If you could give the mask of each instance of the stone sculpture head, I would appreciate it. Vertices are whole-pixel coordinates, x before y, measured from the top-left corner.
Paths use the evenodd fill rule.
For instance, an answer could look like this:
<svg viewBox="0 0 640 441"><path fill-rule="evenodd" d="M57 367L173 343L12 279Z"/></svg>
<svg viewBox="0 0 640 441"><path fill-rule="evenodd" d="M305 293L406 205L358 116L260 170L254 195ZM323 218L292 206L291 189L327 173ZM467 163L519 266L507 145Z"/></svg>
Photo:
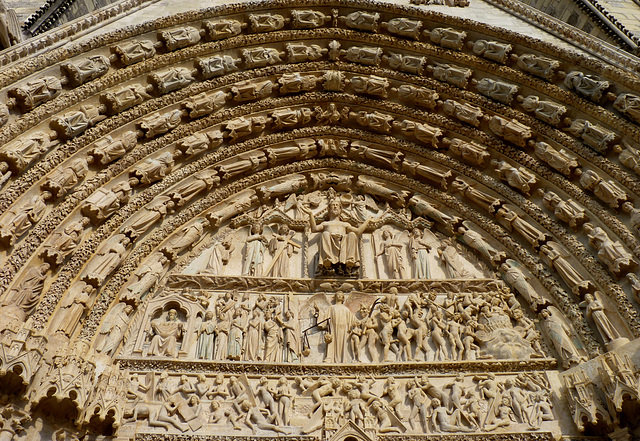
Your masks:
<svg viewBox="0 0 640 441"><path fill-rule="evenodd" d="M328 206L328 210L329 218L332 219L337 219L341 215L342 209L342 205L339 199L335 198L333 198L329 201Z"/></svg>
<svg viewBox="0 0 640 441"><path fill-rule="evenodd" d="M345 299L344 297L344 293L341 291L337 291L335 295L334 296L334 303L337 304L343 304Z"/></svg>

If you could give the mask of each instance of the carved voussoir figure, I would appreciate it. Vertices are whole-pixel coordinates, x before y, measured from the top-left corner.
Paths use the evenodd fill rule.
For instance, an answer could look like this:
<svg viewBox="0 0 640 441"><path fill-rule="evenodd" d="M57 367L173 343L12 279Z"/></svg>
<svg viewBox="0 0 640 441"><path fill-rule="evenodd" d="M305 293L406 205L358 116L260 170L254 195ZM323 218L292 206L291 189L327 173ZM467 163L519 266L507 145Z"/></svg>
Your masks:
<svg viewBox="0 0 640 441"><path fill-rule="evenodd" d="M155 43L149 40L133 40L122 44L114 46L112 50L120 60L122 64L126 66L140 62L153 57L156 54Z"/></svg>
<svg viewBox="0 0 640 441"><path fill-rule="evenodd" d="M165 272L169 265L169 260L161 253L154 253L151 257L142 263L136 270L132 277L130 284L126 287L126 291L123 297L124 300L134 302L138 305L145 297L157 284L161 277Z"/></svg>
<svg viewBox="0 0 640 441"><path fill-rule="evenodd" d="M180 253L194 246L201 239L204 232L204 228L209 225L209 221L201 219L193 223L185 226L176 232L166 243L161 249L160 251L168 257L171 261L175 261Z"/></svg>
<svg viewBox="0 0 640 441"><path fill-rule="evenodd" d="M275 145L267 148L265 151L268 159L268 163L273 166L279 163L285 162L286 163L292 160L302 160L311 158L315 156L317 152L317 146L316 141L310 138L303 138L284 145L278 146Z"/></svg>
<svg viewBox="0 0 640 441"><path fill-rule="evenodd" d="M594 75L589 75L579 71L575 71L568 73L564 79L565 86L571 90L573 90L579 95L597 103L601 101L605 91L611 87L611 83L600 78Z"/></svg>
<svg viewBox="0 0 640 441"><path fill-rule="evenodd" d="M149 74L149 82L155 86L159 94L163 95L185 87L195 81L194 74L198 71L183 67L176 67L165 70L156 72Z"/></svg>
<svg viewBox="0 0 640 441"><path fill-rule="evenodd" d="M300 125L310 124L313 112L310 108L303 107L301 108L286 108L274 110L270 115L274 129L293 128Z"/></svg>
<svg viewBox="0 0 640 441"><path fill-rule="evenodd" d="M21 318L23 319L32 314L38 304L50 266L47 262L39 265L29 268L25 273L18 284L5 294L4 298L0 304L0 307L10 307L19 308L24 314Z"/></svg>
<svg viewBox="0 0 640 441"><path fill-rule="evenodd" d="M264 67L282 62L282 57L286 55L286 53L270 47L253 47L255 48L242 49L242 54L247 68L253 68Z"/></svg>
<svg viewBox="0 0 640 441"><path fill-rule="evenodd" d="M628 93L619 94L613 104L616 109L638 124L640 124L640 96Z"/></svg>
<svg viewBox="0 0 640 441"><path fill-rule="evenodd" d="M500 265L500 269L506 282L523 297L534 311L538 312L547 307L550 306L550 302L546 299L539 295L537 290L528 282L529 278L521 271L517 262L512 259L508 259Z"/></svg>
<svg viewBox="0 0 640 441"><path fill-rule="evenodd" d="M540 247L539 252L542 258L552 266L567 284L574 294L582 297L585 293L594 291L595 285L584 276L580 274L568 260L569 255L568 251L558 243L554 241L549 241Z"/></svg>
<svg viewBox="0 0 640 441"><path fill-rule="evenodd" d="M296 9L291 11L291 27L294 29L312 29L323 26L330 18L330 17L319 11L311 10L300 10Z"/></svg>
<svg viewBox="0 0 640 441"><path fill-rule="evenodd" d="M146 100L151 99L151 97L147 92L146 87L138 83L134 83L129 85L107 92L101 96L101 100L105 103L109 114L115 114L132 107L141 104Z"/></svg>
<svg viewBox="0 0 640 441"><path fill-rule="evenodd" d="M630 199L624 189L622 188L612 180L606 180L601 177L595 172L591 170L585 170L580 177L580 184L587 190L591 191L603 202L615 210L619 210L625 202L626 202Z"/></svg>
<svg viewBox="0 0 640 441"><path fill-rule="evenodd" d="M104 165L122 157L134 148L137 144L138 139L136 131L126 131L118 140L114 140L112 136L110 135L95 142L93 148L88 152L88 156L92 158L92 163L97 163Z"/></svg>
<svg viewBox="0 0 640 441"><path fill-rule="evenodd" d="M348 82L354 92L366 94L382 98L386 98L388 94L389 84L388 79L373 75L368 76L353 76Z"/></svg>
<svg viewBox="0 0 640 441"><path fill-rule="evenodd" d="M399 99L430 109L434 109L437 105L437 101L439 97L438 93L431 89L406 84L402 84L397 88L392 88L391 91L394 92Z"/></svg>
<svg viewBox="0 0 640 441"><path fill-rule="evenodd" d="M574 120L566 119L567 122L570 122L570 126L566 130L573 135L581 139L586 144L605 155L612 143L618 139L618 137L616 133L601 126L582 119L576 119Z"/></svg>
<svg viewBox="0 0 640 441"><path fill-rule="evenodd" d="M523 124L514 119L508 120L498 116L493 116L489 118L489 129L495 134L515 144L520 147L526 147L528 141L533 135L530 127Z"/></svg>
<svg viewBox="0 0 640 441"><path fill-rule="evenodd" d="M543 320L543 327L548 337L562 360L563 368L569 368L578 365L583 362L588 360L581 354L572 340L574 334L568 322L560 314L555 308L545 308L540 312L540 316Z"/></svg>
<svg viewBox="0 0 640 441"><path fill-rule="evenodd" d="M452 139L444 138L442 142L446 146L448 147L448 151L462 158L462 162L482 168L485 168L491 155L490 154L487 147L483 146L472 141L466 142L456 138Z"/></svg>
<svg viewBox="0 0 640 441"><path fill-rule="evenodd" d="M495 41L481 40L473 42L469 42L468 45L472 50L474 54L478 55L493 61L504 64L507 60L512 49L512 45Z"/></svg>
<svg viewBox="0 0 640 441"><path fill-rule="evenodd" d="M61 303L57 312L54 316L48 329L53 333L58 332L71 337L83 316L90 306L95 289L93 286L81 282L72 288Z"/></svg>
<svg viewBox="0 0 640 441"><path fill-rule="evenodd" d="M242 33L242 30L248 26L246 24L234 19L221 19L223 20L206 21L202 22L207 32L207 37L211 40L217 40L236 36Z"/></svg>
<svg viewBox="0 0 640 441"><path fill-rule="evenodd" d="M123 234L118 234L111 239L104 245L99 253L90 261L85 270L82 279L84 282L97 288L103 285L106 279L118 268L130 251L131 245L131 240Z"/></svg>
<svg viewBox="0 0 640 441"><path fill-rule="evenodd" d="M563 149L557 150L543 141L535 143L535 154L544 162L567 177L570 177L580 166L575 156L571 155Z"/></svg>
<svg viewBox="0 0 640 441"><path fill-rule="evenodd" d="M352 46L345 50L340 50L340 55L344 57L347 61L360 64L374 66L379 66L382 59L383 49L379 47L361 46Z"/></svg>
<svg viewBox="0 0 640 441"><path fill-rule="evenodd" d="M320 60L329 50L316 44L312 44L310 45L302 43L287 43L285 46L289 61L292 63L296 63L314 61Z"/></svg>
<svg viewBox="0 0 640 441"><path fill-rule="evenodd" d="M460 226L457 231L465 244L479 252L486 260L494 265L498 266L503 263L507 258L506 253L497 250L486 241L483 237L483 235L465 226Z"/></svg>
<svg viewBox="0 0 640 441"><path fill-rule="evenodd" d="M532 95L526 96L528 97L517 96L517 100L521 103L522 107L528 112L533 112L537 118L553 126L559 127L567 110L565 106L551 101L541 100L538 96Z"/></svg>
<svg viewBox="0 0 640 441"><path fill-rule="evenodd" d="M444 113L448 115L456 118L461 121L469 124L475 127L479 127L483 117L483 113L480 108L466 103L461 103L455 100L447 99L442 105Z"/></svg>
<svg viewBox="0 0 640 441"><path fill-rule="evenodd" d="M294 73L288 73L281 75L278 81L280 88L280 93L283 94L297 93L305 91L310 91L315 88L317 83L321 81L316 75L305 75L296 72Z"/></svg>
<svg viewBox="0 0 640 441"><path fill-rule="evenodd" d="M467 35L465 31L459 31L452 28L435 28L430 31L424 31L424 34L429 37L432 42L448 49L462 50L464 46L464 41Z"/></svg>
<svg viewBox="0 0 640 441"><path fill-rule="evenodd" d="M497 219L503 222L510 231L514 230L517 232L536 249L549 240L551 240L551 236L541 231L529 222L525 220L508 205L502 204L495 213Z"/></svg>
<svg viewBox="0 0 640 441"><path fill-rule="evenodd" d="M233 143L238 141L240 139L252 135L259 135L266 127L268 122L268 118L264 116L255 116L250 118L240 117L227 121L224 126L225 130L225 137L229 137L229 142Z"/></svg>
<svg viewBox="0 0 640 441"><path fill-rule="evenodd" d="M339 17L339 22L344 23L348 28L357 29L362 31L377 32L380 18L380 14L376 12L364 11L356 11L344 16Z"/></svg>
<svg viewBox="0 0 640 441"><path fill-rule="evenodd" d="M473 74L473 71L467 68L446 64L434 63L436 64L427 66L426 70L432 73L432 74L436 79L453 85L462 88L466 88L470 79Z"/></svg>
<svg viewBox="0 0 640 441"><path fill-rule="evenodd" d="M417 40L420 38L420 33L423 23L419 20L415 20L404 17L400 17L398 18L393 18L386 22L381 23L381 27L386 28L387 31L392 34Z"/></svg>
<svg viewBox="0 0 640 441"><path fill-rule="evenodd" d="M555 71L560 65L559 61L546 57L533 54L514 55L511 57L517 59L517 66L524 71L545 79L551 81L555 73Z"/></svg>
<svg viewBox="0 0 640 441"><path fill-rule="evenodd" d="M30 81L23 85L13 88L8 91L8 96L13 97L16 101L22 112L27 112L32 110L36 107L58 96L62 89L62 83L60 79L54 76L45 76L36 80Z"/></svg>
<svg viewBox="0 0 640 441"><path fill-rule="evenodd" d="M25 170L31 163L37 160L50 149L60 143L55 138L55 132L36 132L28 136L12 141L0 147L0 166L4 163L7 169L16 174L18 174Z"/></svg>
<svg viewBox="0 0 640 441"><path fill-rule="evenodd" d="M622 146L618 146L613 150L618 154L618 158L621 163L635 172L640 174L640 150L631 146L625 141L623 141L624 149L622 149Z"/></svg>
<svg viewBox="0 0 640 441"><path fill-rule="evenodd" d="M439 186L444 190L447 190L454 178L452 171L446 168L436 165L429 165L422 163L418 157L406 155L402 164L402 170L419 179L425 179Z"/></svg>
<svg viewBox="0 0 640 441"><path fill-rule="evenodd" d="M394 121L394 117L388 114L377 111L370 113L363 110L356 112L349 112L349 117L353 119L362 126L384 133L390 133ZM413 123L414 125L420 123Z"/></svg>
<svg viewBox="0 0 640 441"><path fill-rule="evenodd" d="M279 30L283 29L285 24L289 22L289 19L285 19L282 15L278 14L270 13L263 13L261 14L249 14L248 18L250 23L251 31L256 33L263 32L270 32Z"/></svg>
<svg viewBox="0 0 640 441"><path fill-rule="evenodd" d="M383 165L388 168L396 171L400 169L404 156L404 152L376 148L372 147L367 143L360 141L353 141L350 146L349 153L349 157L369 162L370 161Z"/></svg>
<svg viewBox="0 0 640 441"><path fill-rule="evenodd" d="M79 135L90 127L107 118L107 116L102 114L106 111L106 105L97 106L88 104L82 106L77 110L71 111L66 113L61 116L54 116L51 120L51 126L58 134L61 138L72 138Z"/></svg>
<svg viewBox="0 0 640 441"><path fill-rule="evenodd" d="M395 129L400 130L409 136L432 147L437 149L443 134L440 128L431 126L425 123L420 123L405 119L401 121L394 121L393 126Z"/></svg>
<svg viewBox="0 0 640 441"><path fill-rule="evenodd" d="M208 79L237 71L240 68L236 65L242 60L226 55L221 55L208 58L201 58L196 60L196 65L199 70L201 75L204 79Z"/></svg>
<svg viewBox="0 0 640 441"><path fill-rule="evenodd" d="M409 200L408 205L415 214L419 216L426 216L444 226L452 232L455 225L456 225L463 220L458 217L450 216L438 210L439 206L429 201L421 195L413 195Z"/></svg>
<svg viewBox="0 0 640 441"><path fill-rule="evenodd" d="M555 193L550 191L543 193L545 191L541 189L539 190L543 195L543 205L548 209L554 212L557 217L571 226L571 228L576 229L580 227L584 223L589 221L589 219L584 208L580 205L570 199L564 200Z"/></svg>
<svg viewBox="0 0 640 441"><path fill-rule="evenodd" d="M170 193L171 197L175 204L179 207L183 206L189 202L202 192L207 192L220 183L220 178L214 169L205 169L195 174L188 179L183 181L175 188Z"/></svg>
<svg viewBox="0 0 640 441"><path fill-rule="evenodd" d="M523 167L516 168L507 162L499 160L492 160L491 163L494 167L500 179L507 182L511 187L515 188L527 196L529 196L533 187L537 182L535 175Z"/></svg>
<svg viewBox="0 0 640 441"><path fill-rule="evenodd" d="M95 342L95 348L96 352L104 354L111 357L115 354L121 343L124 338L125 332L129 324L129 321L134 310L132 306L124 303L118 303L105 317L99 330Z"/></svg>
<svg viewBox="0 0 640 441"><path fill-rule="evenodd" d="M81 158L76 158L54 170L41 185L41 189L50 192L54 198L59 198L64 196L71 190L81 181L85 178L89 168L87 159L80 157Z"/></svg>
<svg viewBox="0 0 640 441"><path fill-rule="evenodd" d="M621 336L618 330L614 327L606 313L603 305L597 297L600 292L597 291L593 294L585 294L585 300L579 305L583 308L586 308L585 314L587 317L592 319L599 333L607 348L611 348L618 344L623 344L629 340Z"/></svg>
<svg viewBox="0 0 640 441"><path fill-rule="evenodd" d="M393 52L389 52L389 55L382 56L382 59L393 69L418 75L422 74L427 64L427 57L419 57Z"/></svg>
<svg viewBox="0 0 640 441"><path fill-rule="evenodd" d="M263 200L273 199L292 194L302 191L308 188L309 184L306 176L297 174L287 176L286 180L279 179L266 184L259 187L259 191L262 195Z"/></svg>
<svg viewBox="0 0 640 441"><path fill-rule="evenodd" d="M14 245L16 241L41 219L44 215L47 208L46 201L52 198L52 194L46 191L42 191L32 196L20 205L8 211L12 216L4 218L4 222L0 228L0 244L5 247L10 247Z"/></svg>
<svg viewBox="0 0 640 441"><path fill-rule="evenodd" d="M606 232L601 227L596 227L589 223L585 223L583 227L589 238L590 245L596 249L598 257L604 264L608 266L610 272L616 277L620 277L631 270L637 267L638 263L633 256L633 255L626 251L623 245L618 241L611 240Z"/></svg>
<svg viewBox="0 0 640 441"><path fill-rule="evenodd" d="M175 205L168 196L156 196L149 204L138 211L132 216L130 221L127 222L127 226L120 231L123 233L133 241L142 235L157 222L162 220L167 214L172 213Z"/></svg>
<svg viewBox="0 0 640 441"><path fill-rule="evenodd" d="M83 217L78 221L74 221L69 224L60 231L53 233L50 240L46 242L40 257L54 267L62 264L67 256L74 251L83 239L84 230L91 220L87 217Z"/></svg>
<svg viewBox="0 0 640 441"><path fill-rule="evenodd" d="M267 158L265 152L261 151L251 151L240 155L231 161L225 161L216 166L215 167L221 179L226 180L238 175L240 175L261 170L267 167Z"/></svg>
<svg viewBox="0 0 640 441"><path fill-rule="evenodd" d="M186 26L186 27L158 32L158 38L163 41L164 45L168 51L172 51L193 45L199 42L204 32L190 26Z"/></svg>
<svg viewBox="0 0 640 441"><path fill-rule="evenodd" d="M150 139L168 132L179 126L182 122L182 118L188 114L186 110L175 109L175 110L160 114L155 114L145 118L138 124L140 129L144 135L145 138Z"/></svg>
<svg viewBox="0 0 640 441"><path fill-rule="evenodd" d="M505 104L510 105L513 99L516 95L518 91L518 86L501 81L490 79L492 78L484 78L477 81L472 79L472 84L484 95Z"/></svg>
<svg viewBox="0 0 640 441"><path fill-rule="evenodd" d="M166 175L170 173L175 163L174 159L175 153L166 151L153 158L147 158L137 165L132 167L129 172L131 178L137 179L138 183L143 185L147 185L163 179Z"/></svg>
<svg viewBox="0 0 640 441"><path fill-rule="evenodd" d="M70 85L75 87L97 78L107 73L111 66L109 58L103 55L94 55L75 62L65 63L60 66L68 79Z"/></svg>
<svg viewBox="0 0 640 441"><path fill-rule="evenodd" d="M82 213L96 223L100 223L109 217L123 205L127 203L132 192L130 184L127 180L116 184L110 189L100 188L85 200L81 205L81 209Z"/></svg>
<svg viewBox="0 0 640 441"><path fill-rule="evenodd" d="M211 93L204 92L192 97L185 102L185 107L189 112L190 118L195 119L207 115L216 111L224 106L228 97L228 93L222 91L209 92Z"/></svg>
<svg viewBox="0 0 640 441"><path fill-rule="evenodd" d="M359 175L355 184L355 186L365 193L370 193L390 202L399 207L404 208L411 193L408 191L374 177Z"/></svg>
<svg viewBox="0 0 640 441"><path fill-rule="evenodd" d="M274 81L269 80L263 81L249 81L237 83L231 87L231 93L235 102L242 102L266 98L271 95L275 87Z"/></svg>

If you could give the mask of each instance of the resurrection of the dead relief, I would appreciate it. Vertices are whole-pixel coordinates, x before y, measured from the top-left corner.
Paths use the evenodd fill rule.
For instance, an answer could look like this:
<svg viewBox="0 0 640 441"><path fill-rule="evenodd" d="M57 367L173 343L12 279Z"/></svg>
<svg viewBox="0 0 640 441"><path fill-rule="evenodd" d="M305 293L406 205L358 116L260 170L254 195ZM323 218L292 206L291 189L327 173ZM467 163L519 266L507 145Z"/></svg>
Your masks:
<svg viewBox="0 0 640 441"><path fill-rule="evenodd" d="M430 5L468 7L465 1L416 1L416 8L357 3L228 6L182 14L100 37L31 63L16 61L0 77L0 441L119 439L282 439L355 441L473 437L541 440L592 437L629 441L637 434L640 379L638 367L640 223L638 197L640 100L636 76L522 36L428 10Z"/></svg>

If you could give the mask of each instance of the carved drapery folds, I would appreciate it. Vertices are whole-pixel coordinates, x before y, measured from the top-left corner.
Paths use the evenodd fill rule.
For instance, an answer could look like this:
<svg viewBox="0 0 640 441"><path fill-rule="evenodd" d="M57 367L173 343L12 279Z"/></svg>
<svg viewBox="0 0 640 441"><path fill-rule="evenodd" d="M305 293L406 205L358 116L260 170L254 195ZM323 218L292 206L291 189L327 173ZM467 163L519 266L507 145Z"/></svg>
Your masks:
<svg viewBox="0 0 640 441"><path fill-rule="evenodd" d="M245 10L230 7L170 18L91 41L45 60L21 65L6 74L0 111L0 241L2 257L0 284L0 439L16 439L44 428L56 439L141 432L155 436L192 435L285 436L329 439L478 434L531 431L533 440L566 430L561 409L568 402L578 430L590 434L625 426L629 403L638 399L636 361L620 352L640 328L637 311L638 213L638 101L629 76L538 43L504 32L421 9L363 4L294 3L286 6L252 4ZM562 367L566 389L557 389ZM42 415L38 421L28 421L26 414ZM575 370L594 362L585 374Z"/></svg>

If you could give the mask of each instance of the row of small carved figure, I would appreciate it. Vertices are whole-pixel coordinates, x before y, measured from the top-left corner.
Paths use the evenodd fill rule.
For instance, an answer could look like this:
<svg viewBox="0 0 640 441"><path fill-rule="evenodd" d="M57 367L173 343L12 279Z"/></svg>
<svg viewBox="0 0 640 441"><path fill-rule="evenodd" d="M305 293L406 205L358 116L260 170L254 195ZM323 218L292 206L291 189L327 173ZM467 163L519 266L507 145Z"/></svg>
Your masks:
<svg viewBox="0 0 640 441"><path fill-rule="evenodd" d="M508 350L511 357L521 345L528 346L524 353L537 357L546 357L540 345L541 338L532 320L525 317L515 297L508 292L501 296L457 296L452 293L440 304L435 295L411 296L400 308L396 292L380 302L379 306L362 303L357 314L351 313L342 303L342 297L336 299L336 304L323 311L314 303L315 319L310 318L311 326L301 331L299 312L283 308L275 297L259 297L252 307L248 294L241 300L227 295L216 300L215 312L209 309L201 323L192 331L186 329L175 310L168 311L167 316L152 320L150 324L148 355L177 357L180 342L186 332L194 332L196 338L188 340L196 342L195 358L221 361L226 360L264 361L272 363L287 362L300 362L324 345L324 361L329 363L366 362L366 352L370 362L472 360L498 357L502 359ZM517 349L507 348L508 342L497 352L483 347L484 342L476 338L479 332L488 334L503 328L516 331L520 337ZM324 340L311 342L309 337L319 330L325 330ZM183 347L180 352L191 353L191 348Z"/></svg>
<svg viewBox="0 0 640 441"><path fill-rule="evenodd" d="M154 384L151 373L142 382L137 374L132 375L127 396L129 404L123 424L146 419L150 425L183 431L199 429L209 422L211 430L223 430L230 425L239 430L246 429L304 434L339 429L349 420L360 427L380 433L423 432L465 432L490 431L515 425L525 425L534 430L540 429L544 421L554 420L548 382L539 372L524 373L504 379L492 374L475 375L469 381L462 375L435 383L428 377L378 379L374 377L345 378L324 376L318 378L302 377L271 379L264 377L251 381L245 376L227 376L219 373L212 383L204 374L198 374L196 382L186 374L177 379L163 372ZM200 421L194 426L190 422L196 418ZM203 405L210 399L209 406ZM191 412L184 410L188 406Z"/></svg>
<svg viewBox="0 0 640 441"><path fill-rule="evenodd" d="M56 116L51 123L61 137L68 138L78 135L105 116L117 113L152 98L148 93L154 90L160 95L175 91L192 83L198 73L204 80L239 70L237 64L242 60L226 55L197 60L197 69L174 67L149 74L147 86L135 84L103 94L102 99L106 104L98 108L90 105L84 113L86 121L73 127ZM379 65L383 59L392 68L419 75L427 71L432 73L435 78L461 88L466 88L473 73L471 69L453 65L436 63L429 66L426 57L417 57L390 52L385 56L382 49L377 47L353 46L346 50L339 50L340 44L332 40L328 49L315 45L308 46L303 43L286 43L291 62L313 61L319 59L326 52L345 55L347 60L369 65ZM526 112L533 112L540 120L557 127L568 125L567 131L599 151L606 151L609 144L617 138L615 133L598 125L579 119L575 121L563 117L567 110L564 106L532 95L527 97L517 95L518 86L501 81L485 78L470 81L482 94L508 105L516 98ZM30 110L38 105L56 97L62 90L62 83L58 78L51 76L27 83L10 91L22 108ZM324 77L324 89L328 91L344 91L346 85L350 84L353 92L383 98L389 96L390 82L385 78L374 76L355 76L350 80L334 74L334 78ZM272 81L233 86L228 93L237 103L268 97L276 87ZM280 57L284 54L269 46L242 50L247 68L262 67L282 62ZM281 78L281 94L313 90L320 79L314 75L286 74ZM85 69L88 80L106 73L109 67L109 60L104 56L100 55L88 58L78 65L66 64L66 71ZM474 106L464 105L451 100L444 110L454 114L462 121L478 127L482 116L480 109ZM225 92L219 92L206 99L202 97L189 110L192 118L206 115L225 103ZM578 71L568 75L565 83L584 93L608 87ZM640 97L622 93L613 104L635 120L640 119ZM428 108L435 108L437 94L427 89L416 99L416 94L395 88L398 97Z"/></svg>
<svg viewBox="0 0 640 441"><path fill-rule="evenodd" d="M385 30L396 36L417 39L424 35L432 42L448 49L461 50L465 47L466 32L448 28L435 28L430 31L421 29L423 25L421 21L403 17L380 23L380 13L359 11L340 17L335 9L332 18L319 11L309 10L292 10L290 20L276 13L248 14L248 24L232 19L204 21L202 30L191 26L158 32L158 43L150 40L134 41L114 47L111 59L101 55L95 55L76 62L62 64L66 79L60 82L76 86L104 75L109 69L111 61L119 60L125 66L153 57L157 48L163 47L171 51L195 45L204 37L213 40L239 36L247 26L254 33L282 30L289 23L293 29L310 29L320 27L330 22L334 27L344 23L348 28L369 32ZM560 63L550 58L530 54L508 56L513 48L510 44L494 41L478 40L467 42L467 46L477 55L504 64L511 58L517 61L517 67L547 80L552 80ZM341 51L333 44L327 50L315 45L307 46L300 44L300 48L288 50L291 62L313 61L318 59L328 52L332 60L343 54L348 61L378 65L381 60L362 55L359 51ZM563 73L566 87L574 90L579 94L598 102L611 84L580 72L567 75ZM419 67L422 63L407 59L401 54L396 54L392 58L391 67L412 71ZM615 105L617 109L637 120L637 112L628 112L628 103L638 97L621 95ZM245 56L248 68L259 67L270 64L264 54L255 60L250 56ZM22 93L14 93L24 111L30 110L39 103L29 104ZM282 53L276 51L270 56L279 59ZM379 48L370 48L371 53L383 51ZM230 58L229 63L236 64Z"/></svg>

